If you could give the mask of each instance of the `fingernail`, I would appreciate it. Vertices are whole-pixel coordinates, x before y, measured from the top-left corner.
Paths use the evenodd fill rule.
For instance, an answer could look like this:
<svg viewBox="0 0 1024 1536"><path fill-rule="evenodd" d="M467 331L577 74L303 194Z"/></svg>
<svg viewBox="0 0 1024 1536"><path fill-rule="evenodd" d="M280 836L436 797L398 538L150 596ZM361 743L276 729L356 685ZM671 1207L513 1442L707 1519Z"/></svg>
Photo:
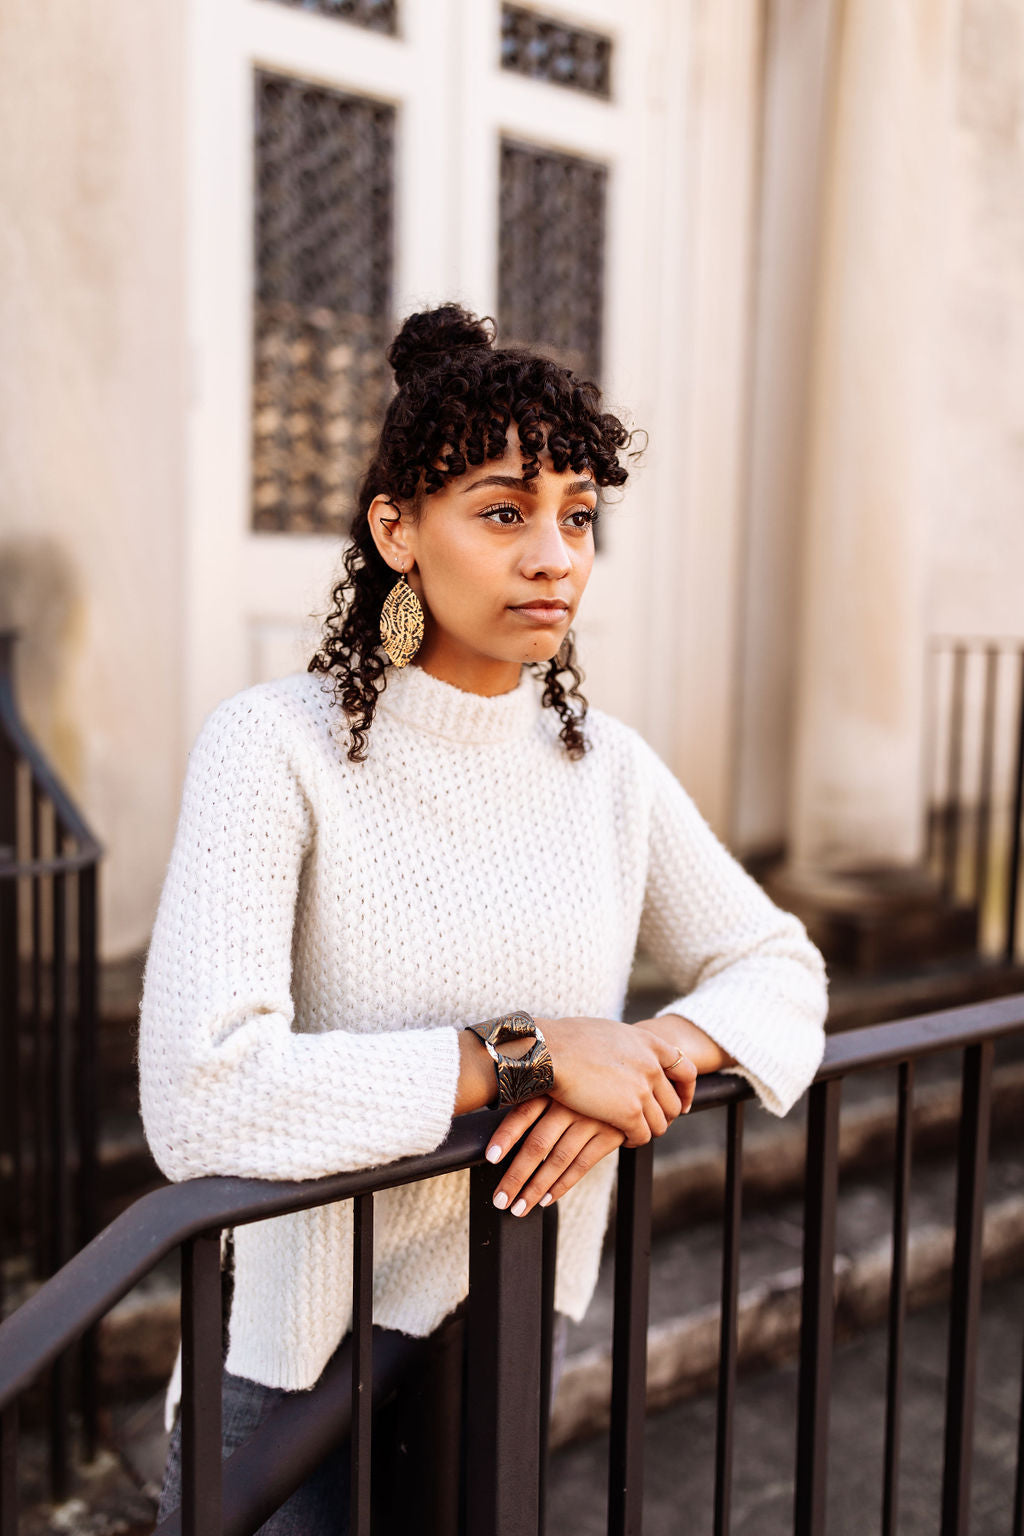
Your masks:
<svg viewBox="0 0 1024 1536"><path fill-rule="evenodd" d="M526 1202L524 1198L520 1198L512 1207L511 1214L516 1217L523 1215L526 1209Z"/></svg>
<svg viewBox="0 0 1024 1536"><path fill-rule="evenodd" d="M493 1198L493 1205L499 1209L505 1209L508 1203L508 1197L505 1192L499 1191Z"/></svg>
<svg viewBox="0 0 1024 1536"><path fill-rule="evenodd" d="M542 1207L548 1206L552 1200L552 1196L550 1192L547 1192L541 1198L538 1204Z"/></svg>
<svg viewBox="0 0 1024 1536"><path fill-rule="evenodd" d="M502 1147L498 1144L493 1144L487 1148L485 1155L487 1160L491 1163L496 1163L501 1160L502 1154Z"/></svg>

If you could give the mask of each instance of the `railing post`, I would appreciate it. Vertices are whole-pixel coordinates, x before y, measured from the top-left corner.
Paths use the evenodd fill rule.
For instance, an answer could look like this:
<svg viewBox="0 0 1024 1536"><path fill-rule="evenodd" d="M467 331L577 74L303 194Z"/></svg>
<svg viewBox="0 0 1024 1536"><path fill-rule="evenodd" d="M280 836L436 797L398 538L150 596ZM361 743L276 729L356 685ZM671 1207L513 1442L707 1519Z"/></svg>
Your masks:
<svg viewBox="0 0 1024 1536"><path fill-rule="evenodd" d="M202 1233L182 1246L182 1501L181 1522L182 1536L222 1536L221 1406L222 1380L222 1317L219 1231Z"/></svg>
<svg viewBox="0 0 1024 1536"><path fill-rule="evenodd" d="M744 1101L728 1105L726 1178L723 1208L723 1244L720 1319L720 1339L716 1413L714 1536L728 1536L730 1525L735 1389L738 1346L738 1313L740 1242L742 1207L742 1168Z"/></svg>
<svg viewBox="0 0 1024 1536"><path fill-rule="evenodd" d="M17 1463L19 1410L16 1402L0 1411L0 1536L17 1536L19 1499L18 1492L18 1467Z"/></svg>
<svg viewBox="0 0 1024 1536"><path fill-rule="evenodd" d="M955 1242L951 1293L941 1536L965 1536L968 1531L978 1324L982 1278L982 1250L985 1186L987 1170L994 1043L990 1040L968 1047L964 1054L961 1119L958 1154Z"/></svg>
<svg viewBox="0 0 1024 1536"><path fill-rule="evenodd" d="M834 1278L839 1118L841 1079L835 1078L814 1084L809 1093L805 1195L802 1305L799 1374L799 1393L794 1536L819 1536L824 1530L827 1469L828 1430L834 1324Z"/></svg>
<svg viewBox="0 0 1024 1536"><path fill-rule="evenodd" d="M893 1252L890 1284L885 1437L881 1536L897 1536L899 1460L903 1392L903 1355L907 1291L907 1259L912 1142L912 1101L914 1078L914 1063L907 1061L900 1064L898 1074L898 1101L893 1213Z"/></svg>
<svg viewBox="0 0 1024 1536"><path fill-rule="evenodd" d="M557 1202L546 1209L543 1218L542 1263L541 1390L539 1462L539 1493L540 1515L537 1536L545 1536L546 1522L546 1501L550 1454L549 1435L553 1390L553 1363L558 1226L559 1218Z"/></svg>
<svg viewBox="0 0 1024 1536"><path fill-rule="evenodd" d="M543 1213L538 1207L520 1219L495 1209L491 1200L502 1173L486 1163L474 1165L470 1173L470 1251L469 1270L466 1481L467 1530L474 1536L536 1536L539 1526Z"/></svg>
<svg viewBox="0 0 1024 1536"><path fill-rule="evenodd" d="M639 1148L619 1151L616 1205L613 1337L608 1527L609 1536L640 1536L642 1523L644 1430L646 1417L646 1381L653 1170L653 1141Z"/></svg>
<svg viewBox="0 0 1024 1536"><path fill-rule="evenodd" d="M351 1536L370 1536L373 1393L373 1348L372 1325L373 1280L373 1194L355 1196L353 1203L353 1296L352 1363L351 1474Z"/></svg>

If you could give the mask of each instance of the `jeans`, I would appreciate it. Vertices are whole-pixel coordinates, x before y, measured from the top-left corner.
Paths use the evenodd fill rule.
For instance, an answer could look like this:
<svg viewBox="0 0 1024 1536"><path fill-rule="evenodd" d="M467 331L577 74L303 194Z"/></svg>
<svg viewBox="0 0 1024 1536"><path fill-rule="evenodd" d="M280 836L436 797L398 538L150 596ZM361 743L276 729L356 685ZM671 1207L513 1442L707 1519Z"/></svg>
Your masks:
<svg viewBox="0 0 1024 1536"><path fill-rule="evenodd" d="M459 1490L436 1464L436 1422L447 1423L459 1436L462 1405L461 1378L455 1384L439 1363L451 1358L452 1346L462 1358L466 1321L462 1308L443 1323L429 1340L410 1340L410 1367L401 1389L375 1409L373 1441L374 1530L408 1531L407 1517L394 1501L417 1489L417 1530L448 1536L457 1531ZM262 1526L256 1536L350 1536L350 1441L347 1436ZM279 1402L293 1394L224 1372L222 1394L222 1454L225 1459L250 1437ZM159 1507L158 1522L179 1505L181 1498L181 1421L179 1413L172 1432ZM556 1313L552 1367L552 1398L564 1363L567 1319Z"/></svg>

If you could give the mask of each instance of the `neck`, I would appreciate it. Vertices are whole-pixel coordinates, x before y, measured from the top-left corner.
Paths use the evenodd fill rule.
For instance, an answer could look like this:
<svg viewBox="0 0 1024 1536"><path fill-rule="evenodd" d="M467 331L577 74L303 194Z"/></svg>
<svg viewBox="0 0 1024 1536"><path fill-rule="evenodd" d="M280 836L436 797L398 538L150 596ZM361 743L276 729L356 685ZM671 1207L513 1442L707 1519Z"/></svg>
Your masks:
<svg viewBox="0 0 1024 1536"><path fill-rule="evenodd" d="M431 676L449 684L464 692L492 698L510 692L516 688L520 680L522 664L514 661L505 661L480 655L468 655L444 644L439 637L427 637L414 662Z"/></svg>

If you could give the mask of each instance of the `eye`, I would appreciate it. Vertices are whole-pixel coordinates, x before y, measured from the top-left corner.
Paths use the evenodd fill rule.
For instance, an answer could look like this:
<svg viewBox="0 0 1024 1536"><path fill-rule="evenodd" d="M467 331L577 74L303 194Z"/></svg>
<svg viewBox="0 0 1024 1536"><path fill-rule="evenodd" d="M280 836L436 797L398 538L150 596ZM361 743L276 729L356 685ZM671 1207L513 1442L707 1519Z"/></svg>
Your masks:
<svg viewBox="0 0 1024 1536"><path fill-rule="evenodd" d="M522 521L522 515L518 506L512 503L503 503L487 509L480 515L487 519L496 521L499 526L507 527L514 526L516 521Z"/></svg>
<svg viewBox="0 0 1024 1536"><path fill-rule="evenodd" d="M568 520L572 528L581 532L593 527L598 518L598 508L579 507L571 512L568 516Z"/></svg>

